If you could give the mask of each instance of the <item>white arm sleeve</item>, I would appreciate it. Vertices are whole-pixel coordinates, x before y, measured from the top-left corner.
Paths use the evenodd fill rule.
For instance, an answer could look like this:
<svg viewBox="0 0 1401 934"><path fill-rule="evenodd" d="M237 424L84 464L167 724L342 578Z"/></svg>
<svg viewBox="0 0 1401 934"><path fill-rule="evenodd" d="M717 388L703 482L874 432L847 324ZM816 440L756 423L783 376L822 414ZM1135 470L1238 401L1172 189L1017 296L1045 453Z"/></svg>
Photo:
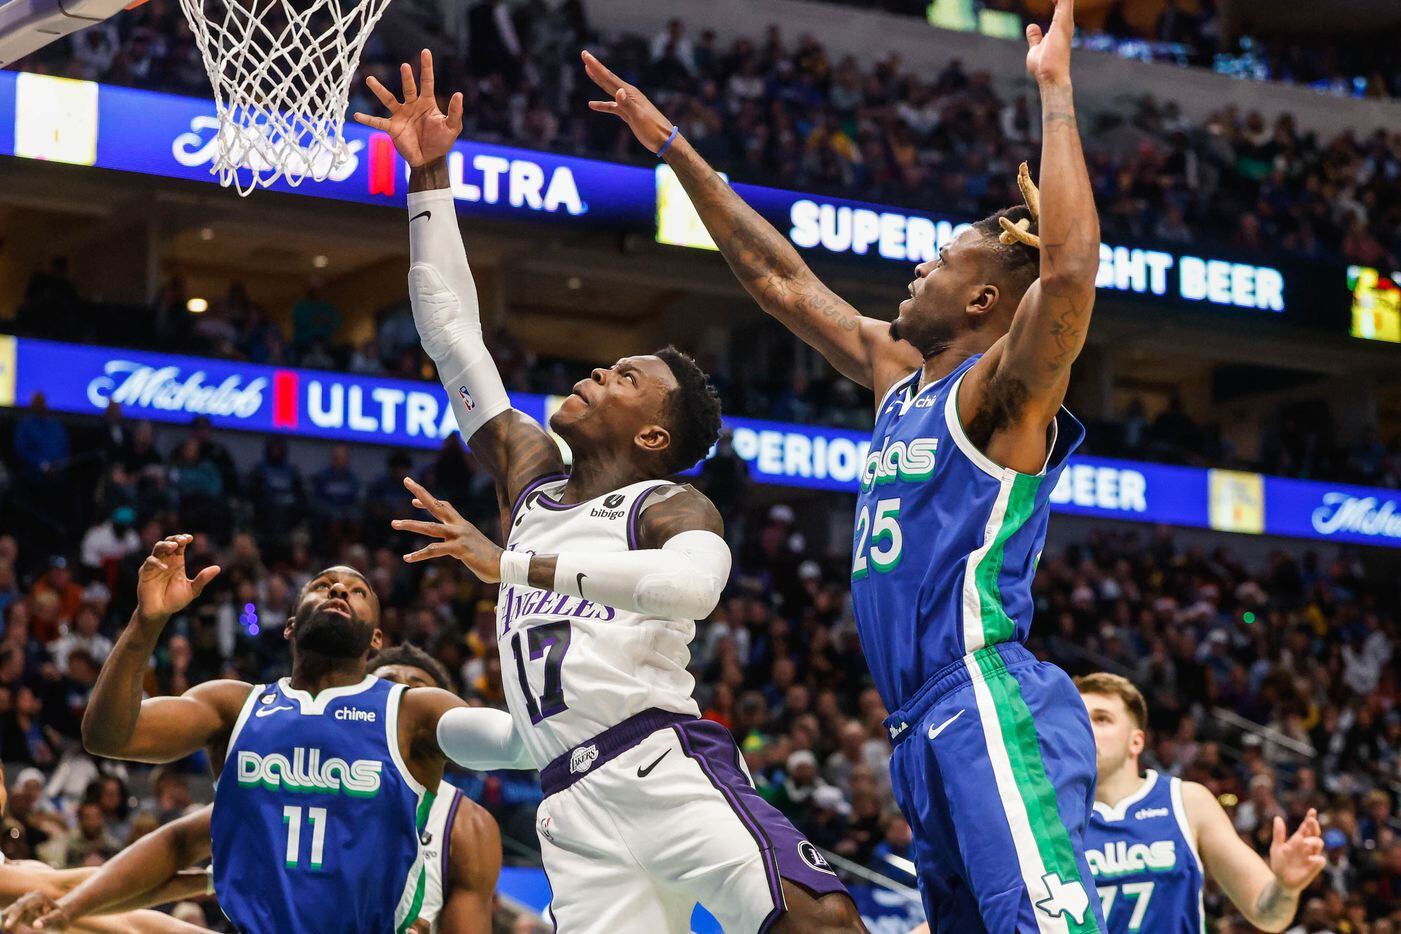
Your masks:
<svg viewBox="0 0 1401 934"><path fill-rule="evenodd" d="M422 345L436 365L464 440L469 438L490 419L511 406L500 376L484 344L477 293L459 229L454 199L449 189L408 194L409 228L411 260L408 281L413 314Z"/></svg>
<svg viewBox="0 0 1401 934"><path fill-rule="evenodd" d="M552 590L627 611L681 619L701 619L709 615L718 602L730 574L731 553L722 537L706 530L692 530L676 534L659 549L607 553L571 552L556 554L556 575ZM502 563L503 582L526 584L524 578L529 562Z"/></svg>
<svg viewBox="0 0 1401 934"><path fill-rule="evenodd" d="M535 768L526 751L522 738L516 731L510 714L504 711L483 707L457 707L449 710L440 718L436 730L439 747L445 755L459 765L473 770L486 771L498 769L530 769Z"/></svg>

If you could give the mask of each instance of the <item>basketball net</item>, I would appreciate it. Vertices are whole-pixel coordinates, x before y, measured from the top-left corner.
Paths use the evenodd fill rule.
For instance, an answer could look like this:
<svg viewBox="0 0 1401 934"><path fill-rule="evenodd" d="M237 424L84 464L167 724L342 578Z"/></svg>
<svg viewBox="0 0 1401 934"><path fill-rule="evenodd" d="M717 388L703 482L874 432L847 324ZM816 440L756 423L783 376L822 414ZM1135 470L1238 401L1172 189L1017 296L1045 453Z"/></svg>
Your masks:
<svg viewBox="0 0 1401 934"><path fill-rule="evenodd" d="M324 181L351 156L342 134L350 86L368 37L390 0L179 0L199 47L211 82L219 126L213 169L223 187L234 186L242 196L282 179L294 188L307 178Z"/></svg>

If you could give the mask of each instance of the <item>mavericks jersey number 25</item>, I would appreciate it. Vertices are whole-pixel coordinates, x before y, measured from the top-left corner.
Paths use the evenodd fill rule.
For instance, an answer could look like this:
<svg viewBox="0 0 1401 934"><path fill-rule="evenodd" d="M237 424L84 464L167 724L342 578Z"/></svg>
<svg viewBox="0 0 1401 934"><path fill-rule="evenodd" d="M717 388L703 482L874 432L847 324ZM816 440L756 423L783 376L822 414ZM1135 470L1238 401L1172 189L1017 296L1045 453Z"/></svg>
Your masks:
<svg viewBox="0 0 1401 934"><path fill-rule="evenodd" d="M957 413L958 388L980 356L973 356L943 378L918 389L919 370L886 394L877 415L870 451L861 473L852 564L852 596L862 643L876 685L889 709L899 708L941 669L990 644L1025 641L1032 616L1031 583L1046 533L1050 496L1068 457L1084 437L1083 427L1063 408L1052 423L1046 467L1038 474L1023 474L996 465L967 439Z"/></svg>
<svg viewBox="0 0 1401 934"><path fill-rule="evenodd" d="M368 676L357 685L328 689L315 696L291 687L288 679L253 689L235 725L215 793L212 827L214 885L221 909L243 934L393 934L411 926L424 900L425 879L419 839L434 797L410 775L399 751L397 717L404 686Z"/></svg>
<svg viewBox="0 0 1401 934"><path fill-rule="evenodd" d="M1096 801L1086 839L1086 856L1096 884L1110 934L1204 934L1206 929L1201 897L1204 878L1193 835L1183 805L1180 780L1149 770L1139 790L1111 808Z"/></svg>

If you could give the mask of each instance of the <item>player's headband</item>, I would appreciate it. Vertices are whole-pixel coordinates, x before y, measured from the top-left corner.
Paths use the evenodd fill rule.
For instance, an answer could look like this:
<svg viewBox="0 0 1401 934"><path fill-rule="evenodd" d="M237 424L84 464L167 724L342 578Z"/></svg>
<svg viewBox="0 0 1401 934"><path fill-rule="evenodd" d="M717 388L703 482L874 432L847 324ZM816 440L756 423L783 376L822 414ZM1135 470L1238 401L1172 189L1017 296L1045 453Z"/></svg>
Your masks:
<svg viewBox="0 0 1401 934"><path fill-rule="evenodd" d="M1031 215L1031 220L1022 219L1014 223L1004 216L998 218L1002 231L998 239L1004 244L1011 245L1019 242L1038 250L1042 246L1038 235L1030 232L1031 223L1039 220L1039 191L1030 176L1027 162L1022 162L1018 169L1017 182Z"/></svg>

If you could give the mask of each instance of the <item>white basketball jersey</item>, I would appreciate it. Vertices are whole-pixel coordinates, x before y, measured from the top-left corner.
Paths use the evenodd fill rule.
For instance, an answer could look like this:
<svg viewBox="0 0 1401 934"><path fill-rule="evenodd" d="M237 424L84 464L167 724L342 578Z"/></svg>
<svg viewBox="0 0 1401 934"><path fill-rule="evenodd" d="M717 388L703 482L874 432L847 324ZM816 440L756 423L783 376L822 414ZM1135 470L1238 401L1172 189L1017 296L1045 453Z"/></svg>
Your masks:
<svg viewBox="0 0 1401 934"><path fill-rule="evenodd" d="M498 646L508 707L536 767L540 769L569 749L636 714L655 708L698 716L700 711L692 696L694 680L687 670L696 623L620 610L584 599L526 586L503 586L497 601ZM666 498L674 483L652 480L637 483L574 506L557 502L567 478L557 477L538 482L523 495L513 514L507 549L536 554L622 552L636 547L636 528L642 508Z"/></svg>
<svg viewBox="0 0 1401 934"><path fill-rule="evenodd" d="M457 788L444 780L439 785L420 839L424 854L425 886L424 900L418 916L419 920L427 922L433 934L439 930L439 916L445 903L450 853L451 820L455 817L457 798L462 794Z"/></svg>

